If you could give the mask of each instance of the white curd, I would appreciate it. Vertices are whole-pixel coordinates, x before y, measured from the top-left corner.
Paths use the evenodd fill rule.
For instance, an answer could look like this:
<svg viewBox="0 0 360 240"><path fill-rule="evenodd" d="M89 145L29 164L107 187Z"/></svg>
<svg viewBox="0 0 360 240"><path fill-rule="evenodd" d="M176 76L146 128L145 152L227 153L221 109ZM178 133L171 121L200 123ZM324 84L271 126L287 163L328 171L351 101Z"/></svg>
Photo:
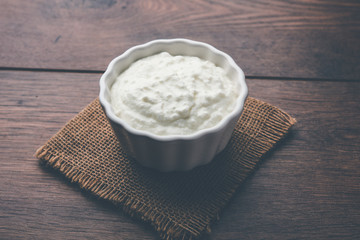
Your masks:
<svg viewBox="0 0 360 240"><path fill-rule="evenodd" d="M136 129L147 131L157 135L187 135L192 134L202 129L213 127L217 124L227 115L234 110L235 105L239 92L239 87L237 82L228 78L225 72L222 68L216 66L211 62L196 57L186 56L173 56L168 53L164 52L159 54L144 58L135 62L127 69L119 75L111 88L111 105L116 115L132 127Z"/></svg>

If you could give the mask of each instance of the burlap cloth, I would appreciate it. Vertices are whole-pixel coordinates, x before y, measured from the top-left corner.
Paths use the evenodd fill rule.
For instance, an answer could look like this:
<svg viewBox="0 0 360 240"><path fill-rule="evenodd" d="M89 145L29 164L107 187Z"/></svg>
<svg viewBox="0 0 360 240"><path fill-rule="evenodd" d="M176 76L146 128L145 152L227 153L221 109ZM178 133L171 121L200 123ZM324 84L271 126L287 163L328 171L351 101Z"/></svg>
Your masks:
<svg viewBox="0 0 360 240"><path fill-rule="evenodd" d="M120 207L129 214L151 224L163 239L193 239L199 237L203 232L210 231L210 224L219 218L219 214L242 182L253 171L263 155L271 149L288 131L295 122L288 114L277 108L256 99L249 97L246 102L244 110L231 139L226 149L215 158L211 163L188 172L162 173L142 167L138 164L124 152L116 139L97 99L91 103L69 122L43 146L36 153L37 157L53 168L57 169L72 181L101 198L109 200Z"/></svg>

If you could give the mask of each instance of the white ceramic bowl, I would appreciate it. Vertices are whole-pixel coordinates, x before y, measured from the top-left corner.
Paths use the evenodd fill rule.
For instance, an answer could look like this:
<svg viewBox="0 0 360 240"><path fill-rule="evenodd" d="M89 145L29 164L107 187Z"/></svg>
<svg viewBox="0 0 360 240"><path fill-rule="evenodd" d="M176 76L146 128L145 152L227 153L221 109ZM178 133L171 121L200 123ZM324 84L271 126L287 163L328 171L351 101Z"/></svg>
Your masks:
<svg viewBox="0 0 360 240"><path fill-rule="evenodd" d="M100 89L99 100L110 123L117 137L127 153L136 159L141 165L163 171L181 171L193 169L195 167L209 163L216 155L224 149L230 139L237 121L241 114L248 92L243 71L238 66L230 56L205 43L184 39L161 39L149 42L145 44L133 47L111 61L107 69L100 79ZM212 62L216 65L222 67L226 71L228 76L240 85L240 90L235 109L229 115L225 117L216 126L202 130L190 135L181 135L161 136L140 130L135 129L114 114L111 104L110 89L116 78L120 74L132 63L139 59L159 53L164 51L168 52L173 55L178 55L195 56Z"/></svg>

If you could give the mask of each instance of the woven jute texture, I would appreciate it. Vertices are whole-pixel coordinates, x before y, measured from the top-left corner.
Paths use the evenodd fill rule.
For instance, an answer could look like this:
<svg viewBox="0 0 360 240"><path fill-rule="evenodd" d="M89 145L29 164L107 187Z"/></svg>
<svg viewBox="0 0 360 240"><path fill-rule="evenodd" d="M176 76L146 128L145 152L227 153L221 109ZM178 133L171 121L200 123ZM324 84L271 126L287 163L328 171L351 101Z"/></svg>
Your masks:
<svg viewBox="0 0 360 240"><path fill-rule="evenodd" d="M57 169L72 181L100 198L106 199L117 205L130 215L150 223L163 239L195 239L205 232L210 231L211 224L218 219L221 211L246 177L253 171L263 155L271 149L279 140L285 136L291 126L295 123L295 119L279 109L259 100L249 97L228 146L209 164L187 172L160 173L156 171L142 167L133 159L127 155L117 141L97 99L92 102L69 122L42 147L35 154L38 158L53 168Z"/></svg>

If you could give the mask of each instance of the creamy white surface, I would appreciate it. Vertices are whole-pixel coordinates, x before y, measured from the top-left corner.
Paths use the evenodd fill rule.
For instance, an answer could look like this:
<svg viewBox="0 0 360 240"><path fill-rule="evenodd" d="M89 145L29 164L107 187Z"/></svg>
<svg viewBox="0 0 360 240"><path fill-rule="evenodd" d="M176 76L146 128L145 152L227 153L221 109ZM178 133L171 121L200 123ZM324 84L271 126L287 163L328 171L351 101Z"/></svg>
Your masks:
<svg viewBox="0 0 360 240"><path fill-rule="evenodd" d="M238 86L237 82L230 80L223 69L214 65L212 62L206 61L196 57L184 56L172 56L165 52L159 54L144 58L134 62L131 66L118 76L115 82L111 88L111 105L116 115L131 126L136 129L147 131L159 135L187 135L192 134L202 129L213 127L234 109L236 100L238 96Z"/></svg>

